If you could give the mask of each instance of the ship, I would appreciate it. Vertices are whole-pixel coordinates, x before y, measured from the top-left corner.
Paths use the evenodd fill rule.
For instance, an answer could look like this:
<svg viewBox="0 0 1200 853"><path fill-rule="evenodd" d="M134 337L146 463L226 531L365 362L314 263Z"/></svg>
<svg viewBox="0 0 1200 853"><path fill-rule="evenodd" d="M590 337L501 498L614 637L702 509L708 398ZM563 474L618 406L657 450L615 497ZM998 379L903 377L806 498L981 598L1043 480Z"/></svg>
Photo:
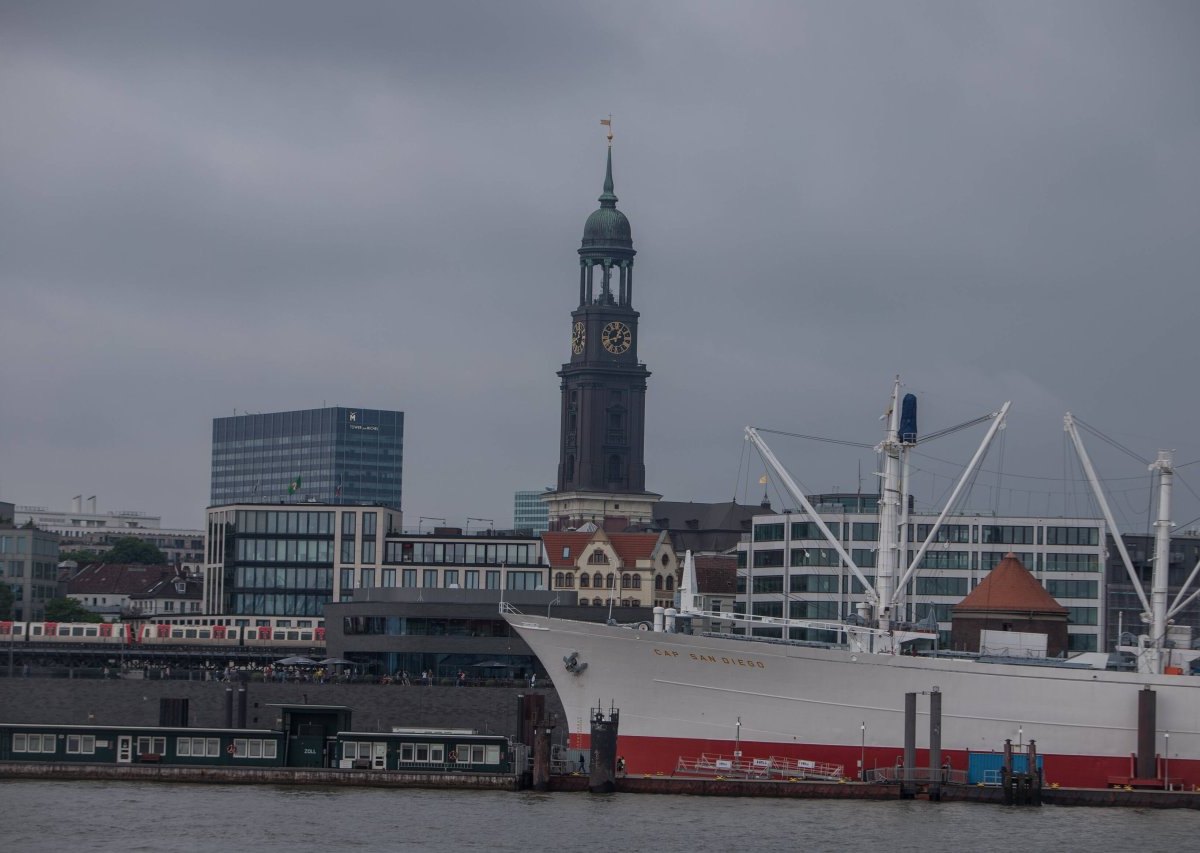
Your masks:
<svg viewBox="0 0 1200 853"><path fill-rule="evenodd" d="M904 476L907 450L916 444L915 403L901 396L897 378L885 418L878 564L873 584L841 553L866 590L862 604L842 621L826 622L706 612L697 591L691 554L685 556L677 608L656 608L653 624L606 624L524 614L502 603L503 616L544 665L563 704L573 746L587 748L592 715L603 709L619 709L618 751L629 774L670 775L698 763L712 767L835 766L845 779L896 780L904 762L906 709L916 694L915 730L928 731L935 694L940 708L933 718L940 735L939 767L945 778L964 778L974 756L1011 750L1024 754L1033 743L1045 784L1078 787L1135 785L1193 790L1200 785L1200 677L1191 674L1200 652L1169 641L1171 618L1188 600L1182 590L1170 606L1167 601L1171 460L1162 452L1154 465L1159 491L1155 575L1148 595L1132 568L1072 416L1064 422L1146 611L1146 635L1125 638L1117 651L1135 663L1133 672L1113 669L1107 653L1054 658L1014 658L934 649L934 626L898 622L894 603L937 533L936 524L907 567L899 562L907 523ZM813 522L824 528L819 515L754 427L746 435ZM987 418L993 423L937 521L944 520L1002 424L1010 404ZM785 639L797 625L829 632L837 642L819 643ZM929 769L931 741L918 739L915 767ZM784 625L780 639L754 636L754 627ZM825 529L831 547L841 550L839 540Z"/></svg>

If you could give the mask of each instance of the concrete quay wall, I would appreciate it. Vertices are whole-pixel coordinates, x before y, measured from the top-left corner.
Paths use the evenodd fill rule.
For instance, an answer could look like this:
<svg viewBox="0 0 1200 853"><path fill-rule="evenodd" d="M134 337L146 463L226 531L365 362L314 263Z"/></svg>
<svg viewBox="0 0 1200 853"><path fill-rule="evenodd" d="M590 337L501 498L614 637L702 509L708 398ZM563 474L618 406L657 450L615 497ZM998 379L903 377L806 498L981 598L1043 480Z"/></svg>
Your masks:
<svg viewBox="0 0 1200 853"><path fill-rule="evenodd" d="M438 789L515 791L519 789L519 777L514 774L430 773L302 768L223 768L61 763L39 763L0 763L0 778L52 780L105 780L235 784L301 785Z"/></svg>
<svg viewBox="0 0 1200 853"><path fill-rule="evenodd" d="M277 724L277 712L269 704L345 705L353 709L352 727L361 731L386 731L395 726L434 728L462 728L514 737L519 735L518 696L531 693L544 694L547 709L564 719L563 708L554 690L493 687L435 687L364 684L250 683L247 687L247 726L251 728L274 728ZM219 728L225 725L226 688L233 687L236 707L238 682L17 678L0 680L0 722L57 724L155 726L159 721L160 698L187 698L189 705L189 724L194 727Z"/></svg>

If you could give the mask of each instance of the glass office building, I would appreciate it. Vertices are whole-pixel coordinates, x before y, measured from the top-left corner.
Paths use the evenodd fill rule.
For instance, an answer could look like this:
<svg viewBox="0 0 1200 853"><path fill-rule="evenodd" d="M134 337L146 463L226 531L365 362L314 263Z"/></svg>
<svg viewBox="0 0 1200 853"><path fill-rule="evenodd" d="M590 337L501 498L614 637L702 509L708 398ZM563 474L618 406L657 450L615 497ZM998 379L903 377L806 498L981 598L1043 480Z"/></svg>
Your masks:
<svg viewBox="0 0 1200 853"><path fill-rule="evenodd" d="M210 506L250 502L309 502L350 505L369 504L401 509L404 414L398 411L337 407L217 418L213 422Z"/></svg>
<svg viewBox="0 0 1200 853"><path fill-rule="evenodd" d="M530 490L523 490L514 492L514 518L513 529L519 531L527 531L535 535L539 535L548 531L549 525L548 505L542 500L542 496L551 490L545 489L540 491Z"/></svg>

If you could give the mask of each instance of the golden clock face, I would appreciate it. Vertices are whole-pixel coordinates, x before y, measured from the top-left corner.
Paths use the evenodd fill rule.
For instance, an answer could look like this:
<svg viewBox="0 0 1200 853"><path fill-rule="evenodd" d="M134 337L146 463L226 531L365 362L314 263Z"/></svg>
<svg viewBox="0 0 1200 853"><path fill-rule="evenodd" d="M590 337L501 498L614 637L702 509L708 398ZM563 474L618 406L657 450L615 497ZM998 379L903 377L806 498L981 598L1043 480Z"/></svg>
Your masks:
<svg viewBox="0 0 1200 853"><path fill-rule="evenodd" d="M614 321L607 324L604 328L601 335L601 341L605 349L612 354L622 354L630 348L632 341L632 334L630 329L624 322Z"/></svg>
<svg viewBox="0 0 1200 853"><path fill-rule="evenodd" d="M571 340L572 352L577 355L583 352L586 340L586 333L584 324L581 322L575 322L573 327Z"/></svg>

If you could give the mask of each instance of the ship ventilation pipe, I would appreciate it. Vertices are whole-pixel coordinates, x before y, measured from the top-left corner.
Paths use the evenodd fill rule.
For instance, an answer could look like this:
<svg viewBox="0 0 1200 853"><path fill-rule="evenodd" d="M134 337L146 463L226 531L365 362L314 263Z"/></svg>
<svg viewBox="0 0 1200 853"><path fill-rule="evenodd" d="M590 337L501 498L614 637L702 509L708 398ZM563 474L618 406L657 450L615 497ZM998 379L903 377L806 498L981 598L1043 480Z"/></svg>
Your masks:
<svg viewBox="0 0 1200 853"><path fill-rule="evenodd" d="M1152 779L1157 777L1155 748L1156 736L1156 692L1148 687L1140 690L1138 696L1138 727L1136 769L1136 776L1140 779Z"/></svg>
<svg viewBox="0 0 1200 853"><path fill-rule="evenodd" d="M674 608L668 608L664 611L665 621L664 629L666 633L676 633L676 622L677 610Z"/></svg>
<svg viewBox="0 0 1200 853"><path fill-rule="evenodd" d="M661 606L655 606L653 609L653 631L660 633L664 631L664 615L665 609Z"/></svg>

